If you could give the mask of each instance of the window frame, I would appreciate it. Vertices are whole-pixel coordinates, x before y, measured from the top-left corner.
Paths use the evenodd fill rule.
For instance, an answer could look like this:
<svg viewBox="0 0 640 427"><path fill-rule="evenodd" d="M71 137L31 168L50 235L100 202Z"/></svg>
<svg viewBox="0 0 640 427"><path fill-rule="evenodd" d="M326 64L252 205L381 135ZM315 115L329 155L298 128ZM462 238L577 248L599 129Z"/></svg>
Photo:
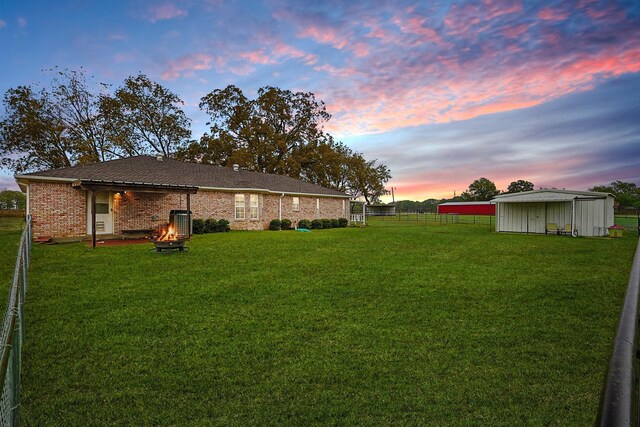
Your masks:
<svg viewBox="0 0 640 427"><path fill-rule="evenodd" d="M242 221L246 220L246 215L245 208L246 210L245 199L245 194L235 194L234 205L234 219L237 221Z"/></svg>
<svg viewBox="0 0 640 427"><path fill-rule="evenodd" d="M250 201L249 205L250 215L250 220L259 220L259 196L256 194L250 194L249 201Z"/></svg>
<svg viewBox="0 0 640 427"><path fill-rule="evenodd" d="M296 212L300 211L300 199L301 198L293 196L295 197L292 197L292 209L295 213Z"/></svg>

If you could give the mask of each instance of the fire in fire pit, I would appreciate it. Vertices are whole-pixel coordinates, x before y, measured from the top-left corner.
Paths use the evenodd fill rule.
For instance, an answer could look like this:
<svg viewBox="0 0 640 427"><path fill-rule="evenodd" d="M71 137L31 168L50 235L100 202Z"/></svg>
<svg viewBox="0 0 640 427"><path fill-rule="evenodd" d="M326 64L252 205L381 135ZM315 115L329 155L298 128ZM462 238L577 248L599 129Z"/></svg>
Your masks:
<svg viewBox="0 0 640 427"><path fill-rule="evenodd" d="M164 250L171 251L175 250L184 251L186 238L183 236L177 234L174 226L170 224L171 225L159 227L154 237L151 238L157 252L161 252Z"/></svg>

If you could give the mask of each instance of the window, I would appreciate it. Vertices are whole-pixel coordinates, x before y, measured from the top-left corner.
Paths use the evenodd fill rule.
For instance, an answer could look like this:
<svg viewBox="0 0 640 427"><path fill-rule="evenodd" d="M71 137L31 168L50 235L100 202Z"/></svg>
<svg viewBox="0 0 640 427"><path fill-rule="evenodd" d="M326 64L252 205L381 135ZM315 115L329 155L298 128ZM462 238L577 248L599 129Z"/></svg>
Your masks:
<svg viewBox="0 0 640 427"><path fill-rule="evenodd" d="M110 209L109 198L110 197L109 193L97 192L95 195L96 214L109 214L110 212L109 207Z"/></svg>
<svg viewBox="0 0 640 427"><path fill-rule="evenodd" d="M317 198L316 209L318 211L320 211L320 200L321 199Z"/></svg>
<svg viewBox="0 0 640 427"><path fill-rule="evenodd" d="M258 220L259 218L259 200L258 195L256 195L252 194L251 196L250 194L250 219L253 220Z"/></svg>
<svg viewBox="0 0 640 427"><path fill-rule="evenodd" d="M292 210L295 211L299 211L300 209L300 204L299 197L293 197L292 206Z"/></svg>
<svg viewBox="0 0 640 427"><path fill-rule="evenodd" d="M235 219L238 220L244 220L245 218L245 198L244 194L236 194L235 197Z"/></svg>

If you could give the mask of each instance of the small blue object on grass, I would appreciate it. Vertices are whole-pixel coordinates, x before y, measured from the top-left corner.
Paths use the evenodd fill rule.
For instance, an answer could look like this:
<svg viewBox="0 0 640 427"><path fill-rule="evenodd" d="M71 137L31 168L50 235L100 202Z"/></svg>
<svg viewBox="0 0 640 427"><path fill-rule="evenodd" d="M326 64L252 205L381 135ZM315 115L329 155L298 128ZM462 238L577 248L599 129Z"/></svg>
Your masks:
<svg viewBox="0 0 640 427"><path fill-rule="evenodd" d="M311 230L304 228L296 228L296 231L303 232L311 232Z"/></svg>

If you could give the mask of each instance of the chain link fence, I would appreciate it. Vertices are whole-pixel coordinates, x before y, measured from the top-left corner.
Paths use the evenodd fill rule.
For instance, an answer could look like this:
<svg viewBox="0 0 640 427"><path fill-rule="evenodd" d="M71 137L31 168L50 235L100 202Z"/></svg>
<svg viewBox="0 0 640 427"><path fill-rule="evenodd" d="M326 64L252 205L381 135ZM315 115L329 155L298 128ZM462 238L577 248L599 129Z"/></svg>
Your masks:
<svg viewBox="0 0 640 427"><path fill-rule="evenodd" d="M31 241L31 219L28 215L24 230L21 237L15 267L12 285L10 289L7 307L4 317L3 327L0 336L1 353L0 362L0 378L2 386L2 397L0 401L0 426L20 426L20 383L21 361L21 349L24 338L24 300L27 289L27 274L30 261Z"/></svg>

